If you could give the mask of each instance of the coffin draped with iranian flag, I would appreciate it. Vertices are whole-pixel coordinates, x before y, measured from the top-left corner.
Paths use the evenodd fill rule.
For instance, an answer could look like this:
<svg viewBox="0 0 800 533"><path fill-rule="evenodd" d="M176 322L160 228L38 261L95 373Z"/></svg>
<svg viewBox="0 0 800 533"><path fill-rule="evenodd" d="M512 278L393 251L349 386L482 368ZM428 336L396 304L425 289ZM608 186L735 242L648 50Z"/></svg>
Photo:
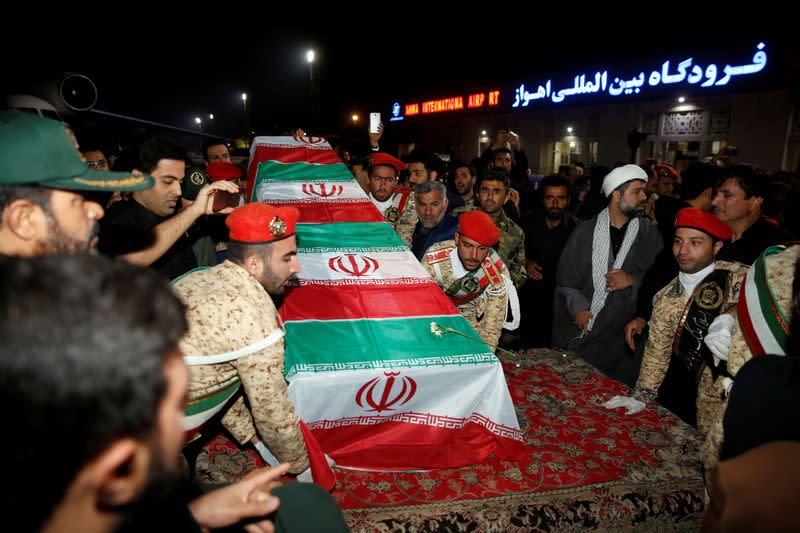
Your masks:
<svg viewBox="0 0 800 533"><path fill-rule="evenodd" d="M324 139L309 137L257 137L252 145L248 176L250 201L293 205L300 210L297 238L300 272L297 285L287 289L280 312L285 324L286 338L285 370L290 398L299 417L308 425L324 451L345 467L385 470L451 468L479 462L493 452L512 459L525 452L520 429L499 361L425 271L375 207ZM473 336L469 338L453 333L433 334L431 322Z"/></svg>

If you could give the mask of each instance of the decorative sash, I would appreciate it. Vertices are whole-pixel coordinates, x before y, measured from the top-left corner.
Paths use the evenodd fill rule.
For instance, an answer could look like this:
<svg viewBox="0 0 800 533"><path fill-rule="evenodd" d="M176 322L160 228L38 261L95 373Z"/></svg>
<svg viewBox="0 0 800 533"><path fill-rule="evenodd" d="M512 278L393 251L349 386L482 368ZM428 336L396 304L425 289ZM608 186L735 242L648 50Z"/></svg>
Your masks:
<svg viewBox="0 0 800 533"><path fill-rule="evenodd" d="M502 283L502 278L500 273L504 264L502 260L494 249L490 249L489 253L481 264L481 268L475 270L456 280L444 290L445 294L450 298L453 304L457 306L470 301L477 297L491 284L496 285Z"/></svg>
<svg viewBox="0 0 800 533"><path fill-rule="evenodd" d="M699 283L693 292L682 313L673 343L673 351L678 357L679 362L690 372L697 372L701 367L703 362L710 359L710 353L703 340L712 321L726 309L733 288L731 282L733 278L730 270L720 269L715 269Z"/></svg>
<svg viewBox="0 0 800 533"><path fill-rule="evenodd" d="M787 347L791 321L779 304L768 278L768 269L766 259L769 256L782 253L792 246L780 245L767 248L756 260L746 274L738 304L739 323L744 337L753 355L760 356L767 353L785 355ZM782 290L791 290L791 287L782 287Z"/></svg>
<svg viewBox="0 0 800 533"><path fill-rule="evenodd" d="M392 198L392 205L385 211L384 216L389 223L395 226L400 219L407 205L412 192L410 188L402 187L401 188L397 188Z"/></svg>

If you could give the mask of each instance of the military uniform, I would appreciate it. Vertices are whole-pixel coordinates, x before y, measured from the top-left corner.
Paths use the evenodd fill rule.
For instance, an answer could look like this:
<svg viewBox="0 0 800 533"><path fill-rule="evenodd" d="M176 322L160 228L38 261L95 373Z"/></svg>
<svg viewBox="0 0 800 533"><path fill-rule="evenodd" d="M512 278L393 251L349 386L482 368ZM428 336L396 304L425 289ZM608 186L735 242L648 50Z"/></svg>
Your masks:
<svg viewBox="0 0 800 533"><path fill-rule="evenodd" d="M524 236L524 231L512 220L505 213L501 208L494 214L489 214L500 232L500 239L497 252L506 264L515 288L519 289L527 278ZM466 206L453 211L453 216L458 216L466 212L481 208L476 206L471 209Z"/></svg>
<svg viewBox="0 0 800 533"><path fill-rule="evenodd" d="M639 375L633 394L634 398L647 403L653 401L656 397L673 359L680 356L674 354L675 341L679 328L683 329L687 306L692 303L678 277L659 291L653 299L654 308L649 327L649 334ZM696 404L698 429L704 434L708 431L714 416L722 404L723 392L718 374L713 372L709 362L702 367L697 392ZM726 270L730 272L727 278L727 287L722 288L727 301L721 304L723 309L735 305L738 300L742 277L747 272L747 268L737 263L716 261L714 271ZM706 277L695 291L696 298L700 297Z"/></svg>
<svg viewBox="0 0 800 533"><path fill-rule="evenodd" d="M394 229L403 242L410 247L412 242L413 234L416 223L418 219L414 195L410 188L403 187L398 187L390 198L383 202L378 202L370 193L369 197L372 202Z"/></svg>
<svg viewBox="0 0 800 533"><path fill-rule="evenodd" d="M192 366L189 399L210 396L222 388L240 381L249 404L249 410L241 394L227 408L221 421L241 445L258 435L270 451L278 460L292 463L291 472L297 473L309 468L307 451L297 416L289 400L284 375L284 342L280 341L258 352L221 364ZM186 305L189 330L180 343L181 350L188 356L204 356L227 353L256 343L282 327L275 307L269 295L257 280L241 266L229 261L215 267L192 272L175 282L174 291Z"/></svg>
<svg viewBox="0 0 800 533"><path fill-rule="evenodd" d="M788 248L780 254L770 255L765 258L765 263L767 267L767 284L771 287L779 308L785 316L791 316L792 302L792 288L795 265L800 255L800 244ZM710 480L710 474L719 461L719 454L724 436L723 427L723 419L727 405L727 398L713 420L702 449L703 462L707 485ZM746 362L754 357L743 333L738 318L731 334L731 341L727 364L727 372L734 379Z"/></svg>
<svg viewBox="0 0 800 533"><path fill-rule="evenodd" d="M488 255L474 276L465 271L458 256L454 239L433 244L423 256L422 265L431 275L448 295L459 310L486 343L493 346L497 345L505 319L508 302L507 290L515 290L506 287L504 277L509 278L509 271L496 253ZM478 283L478 278L485 273L486 284Z"/></svg>

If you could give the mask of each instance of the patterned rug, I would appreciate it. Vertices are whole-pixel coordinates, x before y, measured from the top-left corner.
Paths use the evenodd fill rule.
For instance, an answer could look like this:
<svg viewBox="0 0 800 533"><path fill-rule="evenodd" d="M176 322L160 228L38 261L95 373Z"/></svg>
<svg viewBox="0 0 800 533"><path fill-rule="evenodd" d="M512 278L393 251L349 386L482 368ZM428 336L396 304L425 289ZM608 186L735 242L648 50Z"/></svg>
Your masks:
<svg viewBox="0 0 800 533"><path fill-rule="evenodd" d="M491 455L484 463L457 469L409 473L379 473L336 469L337 486L333 493L354 532L389 531L567 531L594 528L606 531L696 531L703 513L703 492L698 433L659 406L650 406L637 415L627 416L623 410L607 411L601 404L615 394L626 393L626 387L603 376L574 355L548 349L521 351L516 358L501 358L521 427L531 449L525 462L501 461ZM207 482L230 482L263 465L254 450L240 450L221 434L204 446L197 459L196 479Z"/></svg>

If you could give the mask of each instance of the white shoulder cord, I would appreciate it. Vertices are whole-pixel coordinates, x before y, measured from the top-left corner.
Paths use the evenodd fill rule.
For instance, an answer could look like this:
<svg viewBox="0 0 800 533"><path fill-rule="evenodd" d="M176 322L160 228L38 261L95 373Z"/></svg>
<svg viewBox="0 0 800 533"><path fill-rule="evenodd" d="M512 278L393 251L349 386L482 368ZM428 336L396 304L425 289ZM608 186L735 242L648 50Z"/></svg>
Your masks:
<svg viewBox="0 0 800 533"><path fill-rule="evenodd" d="M237 350L221 354L205 356L184 356L184 362L189 366L211 365L229 362L244 356L258 352L278 342L284 335L284 331L280 329L276 329L265 338L257 342Z"/></svg>
<svg viewBox="0 0 800 533"><path fill-rule="evenodd" d="M515 330L519 327L520 321L520 307L517 293L513 284L508 276L502 274L503 286L501 287L489 286L485 292L492 296L501 296L504 294L508 295L507 308L511 310L512 318L510 322L504 320L503 329Z"/></svg>

